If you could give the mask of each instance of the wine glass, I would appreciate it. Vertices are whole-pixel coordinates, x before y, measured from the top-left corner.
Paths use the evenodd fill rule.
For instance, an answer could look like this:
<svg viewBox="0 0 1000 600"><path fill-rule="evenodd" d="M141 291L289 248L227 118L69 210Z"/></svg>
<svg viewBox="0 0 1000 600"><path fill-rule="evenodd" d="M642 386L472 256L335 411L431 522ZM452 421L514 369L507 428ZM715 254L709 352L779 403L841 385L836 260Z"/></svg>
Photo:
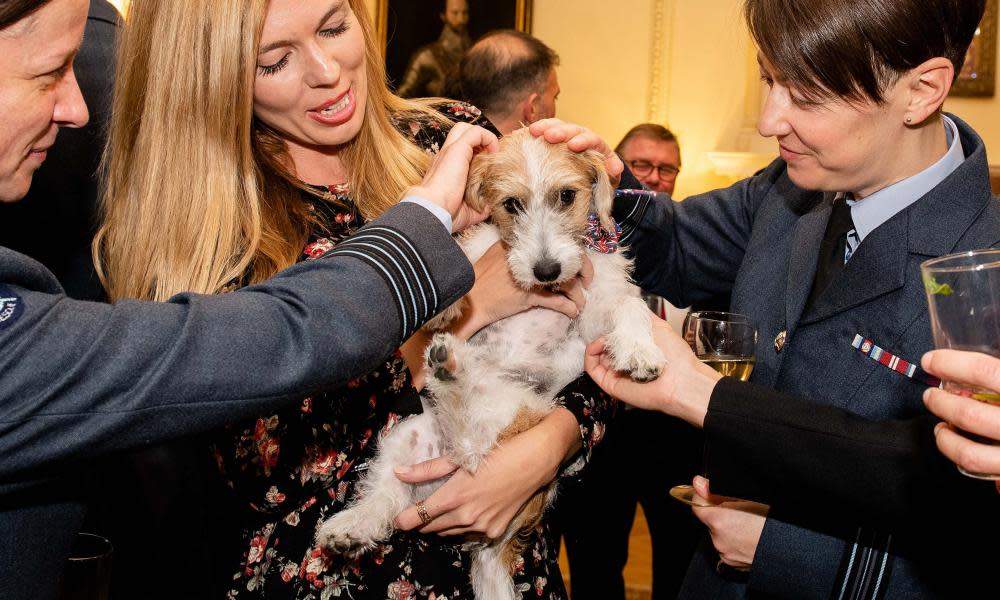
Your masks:
<svg viewBox="0 0 1000 600"><path fill-rule="evenodd" d="M698 359L724 376L734 377L742 381L748 381L755 364L755 354L757 339L756 327L747 316L735 313L712 311L699 311L688 314L682 327L683 337L691 347ZM671 496L680 501L695 506L712 506L697 495L691 485L684 484L672 487L670 491Z"/></svg>
<svg viewBox="0 0 1000 600"><path fill-rule="evenodd" d="M748 380L754 367L757 338L756 327L747 316L735 313L711 311L690 312L685 319L683 327L684 337L700 361L710 366L724 376L731 376L743 381Z"/></svg>

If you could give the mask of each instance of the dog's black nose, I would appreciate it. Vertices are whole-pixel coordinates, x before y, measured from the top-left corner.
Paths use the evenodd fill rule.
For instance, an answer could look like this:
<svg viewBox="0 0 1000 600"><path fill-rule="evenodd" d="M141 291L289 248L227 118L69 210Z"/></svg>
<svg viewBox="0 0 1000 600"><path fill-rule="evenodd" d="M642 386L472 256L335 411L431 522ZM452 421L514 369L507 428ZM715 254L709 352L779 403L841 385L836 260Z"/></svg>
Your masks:
<svg viewBox="0 0 1000 600"><path fill-rule="evenodd" d="M549 259L543 259L535 264L533 268L533 273L536 279L541 282L550 282L556 280L559 276L561 272L561 266L557 261Z"/></svg>

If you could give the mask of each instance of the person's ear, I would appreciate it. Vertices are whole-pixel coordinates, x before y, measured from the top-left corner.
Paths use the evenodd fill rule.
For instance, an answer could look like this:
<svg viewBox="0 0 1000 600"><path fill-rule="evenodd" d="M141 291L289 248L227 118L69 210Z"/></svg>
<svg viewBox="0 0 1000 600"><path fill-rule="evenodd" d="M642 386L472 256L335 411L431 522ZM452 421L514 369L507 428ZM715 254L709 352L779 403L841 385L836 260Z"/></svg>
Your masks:
<svg viewBox="0 0 1000 600"><path fill-rule="evenodd" d="M539 102L541 97L539 93L533 92L527 96L524 102L522 110L525 125L529 125L540 118Z"/></svg>
<svg viewBox="0 0 1000 600"><path fill-rule="evenodd" d="M954 65L951 61L943 57L934 57L911 70L905 78L907 82L907 103L905 110L904 122L908 125L919 125L938 112L948 95L955 77Z"/></svg>

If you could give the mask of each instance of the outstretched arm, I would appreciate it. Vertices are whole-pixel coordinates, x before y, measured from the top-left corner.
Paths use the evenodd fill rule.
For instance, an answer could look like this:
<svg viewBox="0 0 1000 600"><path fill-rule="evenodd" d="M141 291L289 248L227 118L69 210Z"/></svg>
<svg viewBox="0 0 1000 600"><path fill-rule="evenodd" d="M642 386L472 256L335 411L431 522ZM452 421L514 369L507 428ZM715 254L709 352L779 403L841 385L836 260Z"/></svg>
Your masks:
<svg viewBox="0 0 1000 600"><path fill-rule="evenodd" d="M111 305L73 301L63 296L51 275L31 260L0 247L0 297L16 299L17 313L0 327L0 438L0 485L22 485L66 467L69 463L199 433L275 408L288 400L343 383L353 376L368 371L428 319L464 294L472 284L472 267L435 214L412 203L401 203L343 242L322 259L297 264L267 282L217 297L183 293L164 303L124 301ZM475 152L496 150L496 137L479 127L456 127L416 194L447 211L458 227L477 218L462 202L470 160Z"/></svg>

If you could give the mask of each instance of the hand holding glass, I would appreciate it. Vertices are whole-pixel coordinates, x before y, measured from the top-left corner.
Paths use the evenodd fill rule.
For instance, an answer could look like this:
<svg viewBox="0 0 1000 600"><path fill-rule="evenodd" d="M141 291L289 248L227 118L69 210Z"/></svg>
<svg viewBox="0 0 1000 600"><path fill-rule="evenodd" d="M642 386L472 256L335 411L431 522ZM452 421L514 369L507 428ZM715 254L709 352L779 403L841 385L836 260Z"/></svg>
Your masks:
<svg viewBox="0 0 1000 600"><path fill-rule="evenodd" d="M951 349L980 352L1000 358L1000 250L981 250L945 256L926 261L920 265L929 307L933 337L936 349ZM948 392L994 404L1000 404L1000 395L995 391L946 380L943 387ZM993 476L970 473L958 467L965 475L985 479L997 479ZM992 442L969 434L970 438L983 443Z"/></svg>
<svg viewBox="0 0 1000 600"><path fill-rule="evenodd" d="M755 364L755 352L757 340L756 328L747 316L735 313L707 311L689 313L682 327L684 337L694 352L698 359L724 376L734 377L742 381L748 381ZM671 496L680 501L693 506L713 506L701 499L690 485L678 485L670 489Z"/></svg>

